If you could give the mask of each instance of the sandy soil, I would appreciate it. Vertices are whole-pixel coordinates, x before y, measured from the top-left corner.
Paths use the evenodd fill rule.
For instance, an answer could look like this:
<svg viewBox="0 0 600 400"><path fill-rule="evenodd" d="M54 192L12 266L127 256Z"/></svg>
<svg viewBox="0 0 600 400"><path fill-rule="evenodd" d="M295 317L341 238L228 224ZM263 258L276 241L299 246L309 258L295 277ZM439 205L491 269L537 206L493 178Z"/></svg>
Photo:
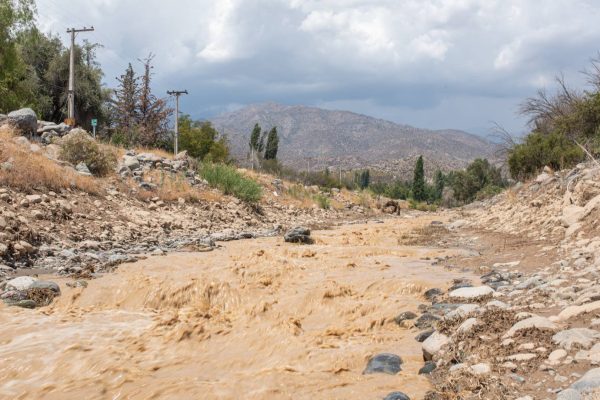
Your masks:
<svg viewBox="0 0 600 400"><path fill-rule="evenodd" d="M315 232L316 244L311 246L285 244L280 237L227 243L211 253L176 253L121 266L116 272L91 281L87 288L72 289L66 286L67 280L57 280L63 292L52 306L32 311L0 306L0 397L15 399L188 399L380 399L392 391L402 390L415 399L421 398L430 387L428 380L416 374L423 364L420 344L413 339L418 330L401 328L392 321L398 313L408 310L416 311L423 291L432 287L444 287L454 277L475 278L464 271L455 271L433 264L436 257L465 257L469 252L458 247L437 248L403 245L408 233L429 224L431 217L424 216L416 219L392 219L382 223L343 226L332 230ZM403 371L397 375L361 375L369 357L381 352L400 354L404 361Z"/></svg>

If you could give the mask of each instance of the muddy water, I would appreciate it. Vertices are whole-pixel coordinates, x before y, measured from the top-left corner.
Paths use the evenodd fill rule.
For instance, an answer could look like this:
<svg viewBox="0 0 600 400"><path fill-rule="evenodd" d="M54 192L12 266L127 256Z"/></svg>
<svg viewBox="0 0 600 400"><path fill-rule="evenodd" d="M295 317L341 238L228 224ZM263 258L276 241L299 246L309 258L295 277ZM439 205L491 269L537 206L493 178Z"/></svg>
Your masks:
<svg viewBox="0 0 600 400"><path fill-rule="evenodd" d="M401 311L417 309L423 289L442 285L455 276L425 258L457 254L462 251L398 246L398 240L406 232L427 221L394 220L381 224L354 225L315 233L317 243L312 246L285 245L279 237L229 243L210 253L177 253L123 266L115 273L90 282L88 288L69 289L59 280L63 294L51 307L34 311L0 307L0 398L49 399L379 399L394 390L404 391L414 399L420 399L429 387L427 380L416 373L422 364L420 346L413 339L417 331L399 328L391 319ZM404 370L396 376L361 374L369 357L380 352L396 353L404 359Z"/></svg>

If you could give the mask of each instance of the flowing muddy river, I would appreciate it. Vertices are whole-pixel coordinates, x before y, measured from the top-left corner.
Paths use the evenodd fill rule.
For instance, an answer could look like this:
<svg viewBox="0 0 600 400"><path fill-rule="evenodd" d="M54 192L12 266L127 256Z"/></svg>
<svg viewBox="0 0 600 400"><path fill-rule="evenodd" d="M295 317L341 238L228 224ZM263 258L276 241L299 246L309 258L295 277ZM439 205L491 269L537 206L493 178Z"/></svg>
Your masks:
<svg viewBox="0 0 600 400"><path fill-rule="evenodd" d="M404 219L389 220L382 224L351 225L314 233L316 244L309 246L285 244L280 237L226 243L211 253L176 253L121 266L117 272L89 282L89 287L72 289L64 285L70 280L51 278L61 284L62 294L51 306L33 311L0 306L0 398L45 399L382 399L388 392L400 390L419 400L429 388L428 380L416 373L423 364L420 344L415 341L416 330L403 329L392 321L401 311L416 310L422 300L419 295L427 288L443 286L457 274L432 265L432 258L464 254L466 250L403 246L401 238L417 227L430 223L426 217L414 220ZM404 360L403 371L396 375L361 375L369 357L381 352L396 353Z"/></svg>

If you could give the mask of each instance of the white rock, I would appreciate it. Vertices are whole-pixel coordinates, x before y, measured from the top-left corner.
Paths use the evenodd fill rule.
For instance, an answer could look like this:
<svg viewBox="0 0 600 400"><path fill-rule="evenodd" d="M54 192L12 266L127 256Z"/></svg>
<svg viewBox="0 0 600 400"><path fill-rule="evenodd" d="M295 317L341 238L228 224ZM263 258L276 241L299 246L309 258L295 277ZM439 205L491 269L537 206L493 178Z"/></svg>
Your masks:
<svg viewBox="0 0 600 400"><path fill-rule="evenodd" d="M548 357L548 361L552 363L555 363L561 360L565 357L566 357L568 353L563 349L557 349L552 352Z"/></svg>
<svg viewBox="0 0 600 400"><path fill-rule="evenodd" d="M428 361L432 359L437 353L439 353L443 346L449 343L450 339L445 335L437 331L430 336L422 343L422 349L425 360Z"/></svg>
<svg viewBox="0 0 600 400"><path fill-rule="evenodd" d="M518 354L510 355L503 358L504 361L528 361L534 359L538 357L538 355L533 353L520 353Z"/></svg>
<svg viewBox="0 0 600 400"><path fill-rule="evenodd" d="M577 316L581 314L592 312L600 309L600 301L594 301L596 302L588 303L583 305L577 306L571 306L566 308L558 314L557 318L556 316L557 321L565 321L569 319Z"/></svg>
<svg viewBox="0 0 600 400"><path fill-rule="evenodd" d="M464 304L453 310L444 316L445 320L455 320L465 318L471 314L477 311L480 307L476 304Z"/></svg>
<svg viewBox="0 0 600 400"><path fill-rule="evenodd" d="M547 330L556 331L558 328L558 326L546 318L537 316L536 316L518 322L512 326L509 330L502 338L509 338L513 336L517 333L522 330L534 328L541 330Z"/></svg>
<svg viewBox="0 0 600 400"><path fill-rule="evenodd" d="M477 364L470 367L471 372L475 375L486 375L490 373L491 372L491 368L489 364L485 363L479 363L481 364Z"/></svg>
<svg viewBox="0 0 600 400"><path fill-rule="evenodd" d="M470 318L466 320L456 329L460 333L465 333L470 331L480 322L475 318Z"/></svg>
<svg viewBox="0 0 600 400"><path fill-rule="evenodd" d="M573 328L556 333L552 338L553 342L558 345L567 350L571 350L574 345L588 350L594 343L596 339L600 338L600 332L586 328Z"/></svg>
<svg viewBox="0 0 600 400"><path fill-rule="evenodd" d="M457 298L477 300L493 295L494 291L491 287L487 286L481 286L477 287L468 287L460 288L450 292L449 297L452 298Z"/></svg>
<svg viewBox="0 0 600 400"><path fill-rule="evenodd" d="M33 277L27 276L21 276L8 281L6 287L10 290L26 290L30 288L37 279Z"/></svg>

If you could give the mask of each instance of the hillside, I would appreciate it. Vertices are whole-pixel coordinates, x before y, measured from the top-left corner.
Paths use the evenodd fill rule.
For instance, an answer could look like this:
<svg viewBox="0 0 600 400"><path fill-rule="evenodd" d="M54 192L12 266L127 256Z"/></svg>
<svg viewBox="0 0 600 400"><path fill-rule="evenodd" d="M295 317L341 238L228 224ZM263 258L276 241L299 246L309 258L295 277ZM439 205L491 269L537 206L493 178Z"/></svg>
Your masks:
<svg viewBox="0 0 600 400"><path fill-rule="evenodd" d="M241 160L246 159L249 135L255 123L259 123L265 130L277 125L280 136L280 159L286 164L302 169L307 168L309 161L312 168L321 168L331 166L351 169L369 166L388 173L396 173L405 171L405 166L410 165L408 170L412 171L415 156L422 155L437 167L447 170L464 166L475 158L490 155L493 146L487 141L477 136L456 130L445 130L435 131L417 128L346 111L335 111L303 106L289 106L269 103L248 106L239 110L221 115L211 120L220 131L225 131L229 138L234 156Z"/></svg>

